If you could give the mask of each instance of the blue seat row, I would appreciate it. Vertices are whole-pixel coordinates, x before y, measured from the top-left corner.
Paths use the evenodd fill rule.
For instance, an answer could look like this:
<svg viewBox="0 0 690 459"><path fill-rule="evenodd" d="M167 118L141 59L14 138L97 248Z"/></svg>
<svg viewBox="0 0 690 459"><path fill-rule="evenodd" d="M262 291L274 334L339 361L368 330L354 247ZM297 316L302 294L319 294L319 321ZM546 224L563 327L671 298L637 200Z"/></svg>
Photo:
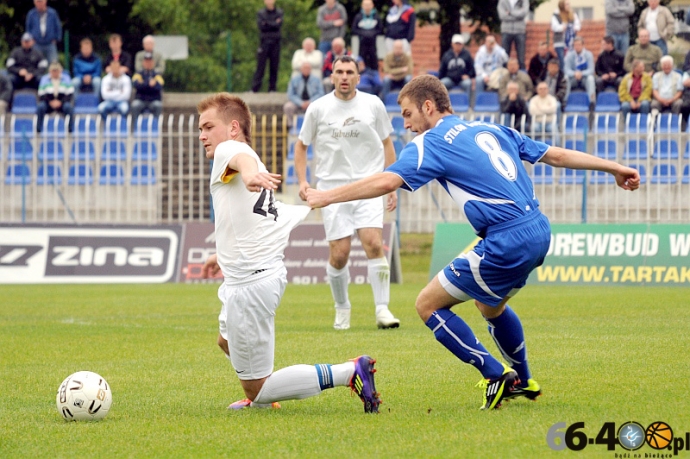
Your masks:
<svg viewBox="0 0 690 459"><path fill-rule="evenodd" d="M37 172L36 179L36 185L62 185L62 167L57 164L46 164L40 166ZM124 168L118 164L107 164L101 166L99 176L99 185L125 185L125 180ZM76 164L69 167L67 183L71 185L92 185L94 180L93 171L91 166L84 164ZM9 164L5 178L5 184L12 185L30 184L32 179L29 164ZM149 164L137 164L132 167L129 184L134 185L151 185L156 183L156 177L155 168Z"/></svg>
<svg viewBox="0 0 690 459"><path fill-rule="evenodd" d="M64 145L61 140L45 139L39 144L38 159L46 161L60 161L64 159ZM135 161L152 161L158 159L158 148L156 142L145 140L136 140L133 145L130 158ZM101 150L101 160L126 160L128 155L125 140L107 139L103 143ZM74 160L94 160L96 156L95 142L89 140L81 140L77 138L71 142L69 159ZM34 150L32 143L22 138L15 138L10 141L7 159L12 160L33 160ZM2 147L0 143L0 159L3 158Z"/></svg>
<svg viewBox="0 0 690 459"><path fill-rule="evenodd" d="M658 164L653 167L650 179L650 183L655 184L675 184L678 180L677 170L675 165L669 164ZM532 179L535 184L554 184L554 179L555 171L552 166L545 164L535 164L532 173ZM559 183L564 184L582 184L585 176L585 170L580 170L564 169L562 174L559 178ZM589 184L607 184L616 182L611 174L599 171L589 171ZM643 184L647 181L646 169L644 165L638 164L630 164L629 166L638 170ZM690 165L685 165L681 177L681 183L686 184L690 183Z"/></svg>

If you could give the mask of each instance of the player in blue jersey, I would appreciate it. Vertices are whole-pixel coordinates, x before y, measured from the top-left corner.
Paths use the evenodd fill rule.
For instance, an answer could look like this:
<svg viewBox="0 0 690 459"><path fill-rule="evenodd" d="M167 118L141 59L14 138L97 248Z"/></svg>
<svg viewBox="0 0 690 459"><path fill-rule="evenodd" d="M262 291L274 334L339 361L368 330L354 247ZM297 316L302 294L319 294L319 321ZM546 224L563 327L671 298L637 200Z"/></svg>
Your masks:
<svg viewBox="0 0 690 459"><path fill-rule="evenodd" d="M541 392L539 384L532 378L528 365L523 329L519 318L506 302L524 286L531 271L542 264L549 247L551 231L548 220L540 211L531 181L522 161L533 163L540 161L553 166L604 171L612 174L620 188L633 191L639 187L640 177L636 170L590 155L534 141L507 127L481 122L466 122L453 114L447 90L437 77L425 75L414 79L403 88L398 98L406 128L419 134L402 151L398 160L382 172L350 184L329 190L307 189L307 201L314 209L334 203L381 196L399 188L413 191L435 179L444 187L465 214L469 222L482 240L468 253L461 255L435 276L418 296L415 306L420 317L433 332L437 340L461 360L477 368L483 377L479 385L485 389L482 409L496 409L504 399L520 396L535 399ZM474 298L477 307L488 323L489 332L510 367L506 366L490 354L463 320L450 310L454 305Z"/></svg>

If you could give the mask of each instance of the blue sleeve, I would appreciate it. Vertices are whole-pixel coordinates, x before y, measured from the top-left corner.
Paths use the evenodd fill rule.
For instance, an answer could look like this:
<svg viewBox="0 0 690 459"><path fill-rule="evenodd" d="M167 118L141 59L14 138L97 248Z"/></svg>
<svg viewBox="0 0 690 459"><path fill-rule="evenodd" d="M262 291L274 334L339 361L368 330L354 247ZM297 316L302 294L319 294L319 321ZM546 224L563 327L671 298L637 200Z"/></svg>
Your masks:
<svg viewBox="0 0 690 459"><path fill-rule="evenodd" d="M422 151L421 158L418 143L424 145L423 140L408 143L401 152L398 160L387 168L384 171L393 173L399 176L404 182L401 188L410 191L414 191L436 178L443 177L444 173L442 166L439 162L427 156L426 157Z"/></svg>
<svg viewBox="0 0 690 459"><path fill-rule="evenodd" d="M520 159L529 162L533 164L539 161L544 155L549 148L548 144L538 141L533 140L526 136L522 135L511 129L518 144L518 148Z"/></svg>

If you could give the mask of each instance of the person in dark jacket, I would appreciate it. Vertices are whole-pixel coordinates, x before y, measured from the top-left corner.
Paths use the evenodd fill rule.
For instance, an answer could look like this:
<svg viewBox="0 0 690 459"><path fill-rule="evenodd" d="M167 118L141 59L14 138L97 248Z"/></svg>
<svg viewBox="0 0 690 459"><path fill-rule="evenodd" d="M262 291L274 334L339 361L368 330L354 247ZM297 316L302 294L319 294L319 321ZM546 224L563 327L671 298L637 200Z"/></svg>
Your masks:
<svg viewBox="0 0 690 459"><path fill-rule="evenodd" d="M159 116L162 111L162 91L164 84L164 78L154 70L154 61L152 53L145 53L143 63L143 69L141 73L135 73L132 79L132 85L136 92L135 98L131 105L131 113L135 127L137 118L143 111L148 110L153 116Z"/></svg>
<svg viewBox="0 0 690 459"><path fill-rule="evenodd" d="M546 82L549 88L549 93L555 97L559 103L559 112L565 104L568 94L568 83L563 71L560 68L560 61L556 58L552 58L547 65L547 73L542 81Z"/></svg>
<svg viewBox="0 0 690 459"><path fill-rule="evenodd" d="M441 60L439 71L439 78L449 91L453 88L459 85L468 95L474 90L476 73L474 67L474 62L470 53L464 47L464 40L461 34L454 34L451 40L451 48L444 53Z"/></svg>
<svg viewBox="0 0 690 459"><path fill-rule="evenodd" d="M106 73L110 73L110 64L113 60L117 60L119 62L124 73L131 76L134 68L133 64L132 55L121 48L123 44L121 35L117 34L111 34L109 38L109 45L110 53L104 58L103 65Z"/></svg>
<svg viewBox="0 0 690 459"><path fill-rule="evenodd" d="M383 33L383 24L374 5L372 0L362 0L362 10L354 17L351 30L352 35L359 37L359 56L361 56L367 68L378 71L378 58L376 44L376 38Z"/></svg>
<svg viewBox="0 0 690 459"><path fill-rule="evenodd" d="M545 40L539 43L537 53L530 59L528 70L528 74L536 88L537 83L541 81L545 78L547 71L547 65L550 60L557 57L548 49L548 44Z"/></svg>
<svg viewBox="0 0 690 459"><path fill-rule="evenodd" d="M602 51L598 58L595 66L596 82L596 87L597 93L601 92L607 89L611 89L617 91L625 73L624 66L624 62L625 56L619 51L615 49L615 41L612 36L605 36L602 40Z"/></svg>
<svg viewBox="0 0 690 459"><path fill-rule="evenodd" d="M0 115L5 114L11 102L13 92L13 88L12 83L8 75L4 72L0 72Z"/></svg>
<svg viewBox="0 0 690 459"><path fill-rule="evenodd" d="M507 92L506 97L501 101L500 106L501 114L514 115L514 120L512 125L517 127L521 126L521 119L524 114L526 117L526 122L529 122L529 111L527 101L520 96L518 82L510 80L507 84L506 90ZM526 126L526 130L530 129Z"/></svg>
<svg viewBox="0 0 690 459"><path fill-rule="evenodd" d="M24 33L21 38L21 46L15 47L7 60L6 65L14 90L24 89L25 88L38 90L40 78L46 73L48 66L48 62L40 51L34 47L34 40L32 35L28 33Z"/></svg>
<svg viewBox="0 0 690 459"><path fill-rule="evenodd" d="M80 42L80 53L75 56L73 60L73 74L72 85L74 86L75 94L82 92L92 92L98 96L100 93L100 86L101 82L102 66L100 58L93 52L93 44L90 38L83 38Z"/></svg>
<svg viewBox="0 0 690 459"><path fill-rule="evenodd" d="M41 52L50 64L51 63L58 60L57 43L62 40L62 28L61 21L58 14L55 9L47 6L47 0L34 0L34 8L29 11L26 17L25 26L25 32L29 33L34 37L37 50Z"/></svg>
<svg viewBox="0 0 690 459"><path fill-rule="evenodd" d="M268 92L272 92L276 91L276 86L278 73L280 52L281 30L283 19L283 11L275 6L275 0L264 0L265 8L261 9L257 14L257 25L260 32L260 44L257 53L257 66L252 83L252 92L258 92L261 88L267 60L270 60Z"/></svg>
<svg viewBox="0 0 690 459"><path fill-rule="evenodd" d="M406 0L392 0L393 5L389 10L385 20L386 24L385 38L386 48L388 53L392 52L395 40L402 40L404 44L404 50L407 54L411 54L411 43L415 37L416 17L414 9L410 6Z"/></svg>

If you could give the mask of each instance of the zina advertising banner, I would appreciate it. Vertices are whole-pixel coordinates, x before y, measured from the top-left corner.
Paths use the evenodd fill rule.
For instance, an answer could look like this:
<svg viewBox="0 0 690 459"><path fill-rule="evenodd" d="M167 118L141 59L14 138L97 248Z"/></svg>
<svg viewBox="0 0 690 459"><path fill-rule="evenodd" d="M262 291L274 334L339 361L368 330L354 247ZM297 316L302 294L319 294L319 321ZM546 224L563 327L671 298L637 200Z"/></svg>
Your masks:
<svg viewBox="0 0 690 459"><path fill-rule="evenodd" d="M690 226L657 224L603 225L597 224L575 225L554 224L549 252L543 265L532 272L528 282L535 284L589 284L660 285L690 286ZM458 254L471 250L479 240L468 224L438 224L435 235L430 273L430 277L435 275Z"/></svg>

